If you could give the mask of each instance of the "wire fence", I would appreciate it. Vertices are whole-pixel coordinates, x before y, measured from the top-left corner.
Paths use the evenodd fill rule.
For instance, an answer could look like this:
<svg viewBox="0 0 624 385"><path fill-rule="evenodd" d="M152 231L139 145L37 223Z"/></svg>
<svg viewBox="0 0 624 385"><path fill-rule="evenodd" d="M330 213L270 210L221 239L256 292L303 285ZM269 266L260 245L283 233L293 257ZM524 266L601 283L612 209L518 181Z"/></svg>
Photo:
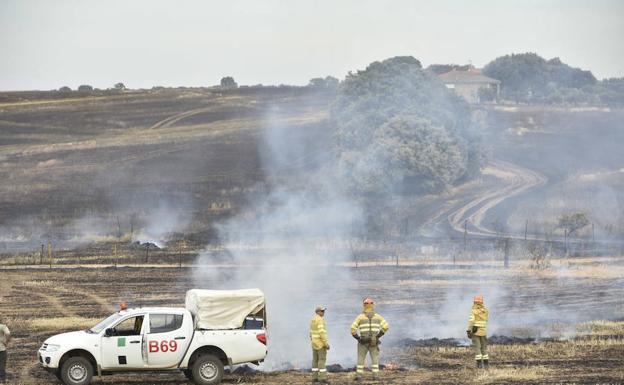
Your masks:
<svg viewBox="0 0 624 385"><path fill-rule="evenodd" d="M10 251L0 252L0 266L10 266L31 265L45 267L76 265L131 266L144 266L155 265L184 267L200 263L237 263L237 256L244 255L251 261L257 263L267 260L275 260L274 255L287 254L295 247L300 249L298 254L321 256L323 262L350 263L357 267L367 264L388 264L415 263L419 261L435 261L454 264L463 261L500 261L503 266L508 267L512 261L522 259L574 258L583 257L624 256L624 241L616 239L598 240L586 238L553 237L549 234L525 236L510 235L476 236L467 233L461 236L447 237L428 237L400 238L387 240L354 238L348 239L318 239L284 243L284 248L266 248L267 245L242 243L228 245L212 244L202 247L189 247L184 241L170 242L167 246L159 247L152 243L110 243L75 249L57 249L51 241L25 251Z"/></svg>

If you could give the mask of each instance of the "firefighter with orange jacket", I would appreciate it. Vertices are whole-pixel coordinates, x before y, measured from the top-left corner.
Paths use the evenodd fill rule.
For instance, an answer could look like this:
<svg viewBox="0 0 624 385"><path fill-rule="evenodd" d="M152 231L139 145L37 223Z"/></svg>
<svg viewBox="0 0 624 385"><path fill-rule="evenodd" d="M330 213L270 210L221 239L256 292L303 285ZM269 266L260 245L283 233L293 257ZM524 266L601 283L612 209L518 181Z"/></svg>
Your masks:
<svg viewBox="0 0 624 385"><path fill-rule="evenodd" d="M380 339L389 329L389 325L383 317L375 312L374 305L374 301L367 297L363 302L363 312L357 316L351 326L351 334L358 342L357 348L358 356L356 371L356 379L360 379L363 374L365 361L367 354L371 355L371 370L374 378L378 377L379 371L379 349Z"/></svg>
<svg viewBox="0 0 624 385"><path fill-rule="evenodd" d="M489 368L489 356L487 352L487 340L486 331L489 314L488 310L484 305L483 295L476 295L473 300L473 304L470 315L467 330L467 336L472 339L474 350L475 348L475 358L477 368Z"/></svg>

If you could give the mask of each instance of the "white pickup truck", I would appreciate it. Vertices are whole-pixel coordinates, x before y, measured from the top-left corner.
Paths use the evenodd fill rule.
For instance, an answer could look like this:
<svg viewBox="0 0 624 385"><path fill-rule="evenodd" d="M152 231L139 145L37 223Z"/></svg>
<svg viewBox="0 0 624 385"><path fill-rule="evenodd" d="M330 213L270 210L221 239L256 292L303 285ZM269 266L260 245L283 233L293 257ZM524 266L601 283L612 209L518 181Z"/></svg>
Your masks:
<svg viewBox="0 0 624 385"><path fill-rule="evenodd" d="M216 384L222 381L225 365L248 363L260 364L267 355L266 313L264 294L257 289L231 291L189 290L186 296L186 308L137 308L121 310L111 315L90 329L56 335L47 339L38 351L38 359L43 368L52 372L66 385L88 385L95 374L99 376L120 372L141 371L180 371L197 384Z"/></svg>

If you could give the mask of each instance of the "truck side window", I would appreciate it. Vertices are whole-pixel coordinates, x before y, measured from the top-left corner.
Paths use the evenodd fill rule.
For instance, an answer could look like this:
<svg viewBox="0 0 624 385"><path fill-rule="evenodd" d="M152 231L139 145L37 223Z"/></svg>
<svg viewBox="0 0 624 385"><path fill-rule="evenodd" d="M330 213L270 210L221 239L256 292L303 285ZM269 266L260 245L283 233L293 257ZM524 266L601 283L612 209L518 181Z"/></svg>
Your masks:
<svg viewBox="0 0 624 385"><path fill-rule="evenodd" d="M144 316L140 315L142 316L131 317L124 320L118 324L114 328L114 336L129 336L140 335Z"/></svg>
<svg viewBox="0 0 624 385"><path fill-rule="evenodd" d="M163 333L173 331L179 329L182 325L183 315L177 314L150 314L150 333Z"/></svg>
<svg viewBox="0 0 624 385"><path fill-rule="evenodd" d="M247 329L258 330L263 328L264 326L264 321L262 317L258 316L247 316L244 321L243 328L243 329Z"/></svg>

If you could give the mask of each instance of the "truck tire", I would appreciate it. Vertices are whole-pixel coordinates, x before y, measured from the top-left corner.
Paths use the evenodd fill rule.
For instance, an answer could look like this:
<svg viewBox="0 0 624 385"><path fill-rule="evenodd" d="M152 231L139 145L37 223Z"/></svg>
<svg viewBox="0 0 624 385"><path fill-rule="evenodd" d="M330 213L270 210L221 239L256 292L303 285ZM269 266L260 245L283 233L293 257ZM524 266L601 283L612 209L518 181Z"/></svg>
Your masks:
<svg viewBox="0 0 624 385"><path fill-rule="evenodd" d="M193 365L192 369L193 381L199 385L204 385L219 384L223 378L224 372L224 366L220 359L213 355L208 354L199 356Z"/></svg>
<svg viewBox="0 0 624 385"><path fill-rule="evenodd" d="M63 383L67 385L86 385L90 384L94 370L92 364L86 358L78 356L79 357L72 357L66 360L63 364L60 372Z"/></svg>

